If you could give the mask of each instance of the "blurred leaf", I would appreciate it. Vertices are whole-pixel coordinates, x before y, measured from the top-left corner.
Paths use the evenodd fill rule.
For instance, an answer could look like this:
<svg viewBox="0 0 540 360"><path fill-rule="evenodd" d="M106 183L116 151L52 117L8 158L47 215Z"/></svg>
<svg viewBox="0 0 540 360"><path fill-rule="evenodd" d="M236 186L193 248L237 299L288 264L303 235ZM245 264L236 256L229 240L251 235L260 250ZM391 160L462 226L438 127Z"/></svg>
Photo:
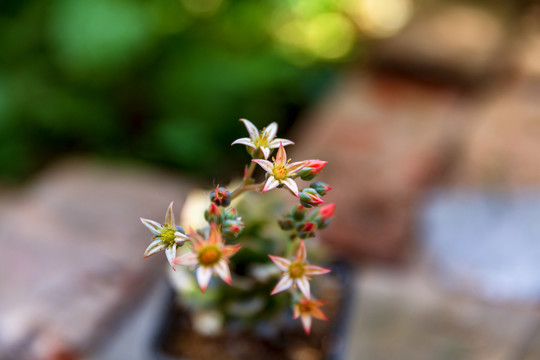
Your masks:
<svg viewBox="0 0 540 360"><path fill-rule="evenodd" d="M114 70L119 71L137 58L149 44L151 36L150 16L146 13L140 2L121 0L57 0L51 10L50 33L50 40L57 59L70 70L93 75L97 72Z"/></svg>

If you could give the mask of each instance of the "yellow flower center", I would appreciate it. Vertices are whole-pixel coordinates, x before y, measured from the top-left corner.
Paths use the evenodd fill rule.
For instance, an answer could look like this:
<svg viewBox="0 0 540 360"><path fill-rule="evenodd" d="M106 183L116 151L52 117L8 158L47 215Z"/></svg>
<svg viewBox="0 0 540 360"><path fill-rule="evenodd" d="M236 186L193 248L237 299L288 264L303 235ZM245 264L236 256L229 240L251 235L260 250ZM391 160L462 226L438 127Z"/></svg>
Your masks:
<svg viewBox="0 0 540 360"><path fill-rule="evenodd" d="M287 167L282 165L283 166L280 166L274 167L273 171L273 175L276 180L282 180L286 179L288 174Z"/></svg>
<svg viewBox="0 0 540 360"><path fill-rule="evenodd" d="M305 301L303 301L298 304L298 308L301 313L309 313L312 311L313 307L311 302Z"/></svg>
<svg viewBox="0 0 540 360"><path fill-rule="evenodd" d="M256 138L254 142L255 146L259 147L264 146L262 147L267 147L269 144L268 140L266 136L260 136Z"/></svg>
<svg viewBox="0 0 540 360"><path fill-rule="evenodd" d="M292 262L290 266L289 267L289 274L290 278L294 279L301 278L304 274L305 273L304 264L300 263Z"/></svg>
<svg viewBox="0 0 540 360"><path fill-rule="evenodd" d="M175 231L169 227L168 226L164 226L164 228L161 233L156 237L159 237L164 245L168 247L169 246L171 246L175 244Z"/></svg>
<svg viewBox="0 0 540 360"><path fill-rule="evenodd" d="M211 245L206 247L199 251L198 258L200 264L203 265L210 266L216 264L221 258L221 252L219 248Z"/></svg>

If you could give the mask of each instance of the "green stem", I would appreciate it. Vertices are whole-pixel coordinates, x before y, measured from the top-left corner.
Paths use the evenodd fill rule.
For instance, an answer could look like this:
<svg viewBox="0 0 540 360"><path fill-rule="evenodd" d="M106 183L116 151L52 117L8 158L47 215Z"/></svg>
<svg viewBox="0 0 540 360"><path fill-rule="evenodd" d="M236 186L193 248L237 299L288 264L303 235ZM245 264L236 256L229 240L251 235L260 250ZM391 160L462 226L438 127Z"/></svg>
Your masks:
<svg viewBox="0 0 540 360"><path fill-rule="evenodd" d="M301 239L294 234L293 233L294 237L291 237L291 241L288 241L286 247L286 258L290 258L294 256L296 253L300 244Z"/></svg>
<svg viewBox="0 0 540 360"><path fill-rule="evenodd" d="M256 163L252 161L250 164L250 165L246 174L245 175L243 184L244 186L247 185L247 184L251 178L253 173L255 169L257 164Z"/></svg>
<svg viewBox="0 0 540 360"><path fill-rule="evenodd" d="M243 185L238 188L231 193L231 200L235 199L237 197L243 193L248 191L255 190L262 188L264 185L264 181L263 183L248 185Z"/></svg>
<svg viewBox="0 0 540 360"><path fill-rule="evenodd" d="M231 200L235 199L237 197L243 193L248 191L255 190L262 188L264 186L264 182L259 184L252 184L248 185L250 182L252 176L257 164L255 162L251 162L244 176L244 178L242 184L236 189L231 193Z"/></svg>

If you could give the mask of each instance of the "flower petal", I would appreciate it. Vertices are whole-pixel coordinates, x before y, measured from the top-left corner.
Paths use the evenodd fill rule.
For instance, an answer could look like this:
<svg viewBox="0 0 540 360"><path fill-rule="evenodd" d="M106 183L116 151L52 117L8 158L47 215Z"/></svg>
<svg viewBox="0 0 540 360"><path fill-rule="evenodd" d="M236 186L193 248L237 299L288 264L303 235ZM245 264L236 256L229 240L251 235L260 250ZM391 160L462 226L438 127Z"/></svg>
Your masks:
<svg viewBox="0 0 540 360"><path fill-rule="evenodd" d="M145 251L144 255L143 257L145 258L150 256L163 250L165 247L162 243L161 245L161 240L156 240L149 245ZM157 245L154 245L155 242L158 242Z"/></svg>
<svg viewBox="0 0 540 360"><path fill-rule="evenodd" d="M271 295L273 295L280 292L290 288L292 286L293 282L293 281L289 276L288 274L284 274L283 276L278 283L271 293Z"/></svg>
<svg viewBox="0 0 540 360"><path fill-rule="evenodd" d="M175 266L174 260L176 257L176 245L172 245L174 246L167 247L165 250L165 253L168 261L173 269L174 271L174 264Z"/></svg>
<svg viewBox="0 0 540 360"><path fill-rule="evenodd" d="M295 174L300 170L309 165L309 161L299 161L301 162L296 162L288 164L287 167L287 171L291 174Z"/></svg>
<svg viewBox="0 0 540 360"><path fill-rule="evenodd" d="M325 274L330 272L332 270L321 267L313 265L305 265L305 275L310 276L316 276Z"/></svg>
<svg viewBox="0 0 540 360"><path fill-rule="evenodd" d="M197 252L198 251L204 246L205 242L205 241L201 236L201 235L192 229L189 229L190 238L193 251Z"/></svg>
<svg viewBox="0 0 540 360"><path fill-rule="evenodd" d="M327 321L328 319L322 311L317 307L313 307L311 310L311 315L316 318L322 320Z"/></svg>
<svg viewBox="0 0 540 360"><path fill-rule="evenodd" d="M258 159L254 159L251 161L255 162L261 166L266 172L271 173L272 173L273 169L273 165L270 161L266 160Z"/></svg>
<svg viewBox="0 0 540 360"><path fill-rule="evenodd" d="M260 149L263 153L265 159L269 159L268 158L270 154L270 149L268 147L264 146L260 146Z"/></svg>
<svg viewBox="0 0 540 360"><path fill-rule="evenodd" d="M284 148L282 143L280 143L279 147L274 163L276 165L285 165L287 161L287 157L286 152Z"/></svg>
<svg viewBox="0 0 540 360"><path fill-rule="evenodd" d="M176 226L173 211L173 202L171 202L167 210L165 220L165 224L169 226L171 229L175 229Z"/></svg>
<svg viewBox="0 0 540 360"><path fill-rule="evenodd" d="M291 262L288 259L281 257L270 255L268 255L270 258L281 271L287 271L289 267Z"/></svg>
<svg viewBox="0 0 540 360"><path fill-rule="evenodd" d="M232 245L224 246L221 248L222 254L225 258L229 258L233 256L239 249L240 251L241 245L239 244L234 244L236 245Z"/></svg>
<svg viewBox="0 0 540 360"><path fill-rule="evenodd" d="M243 122L249 134L251 139L254 140L259 137L259 133L258 129L248 120L246 119L240 119L239 121Z"/></svg>
<svg viewBox="0 0 540 360"><path fill-rule="evenodd" d="M217 223L213 222L212 221L209 236L207 242L209 244L218 245L223 243L223 239L222 238L221 233L217 227Z"/></svg>
<svg viewBox="0 0 540 360"><path fill-rule="evenodd" d="M231 285L231 276L228 264L225 260L220 260L213 268L217 275L221 278L229 285Z"/></svg>
<svg viewBox="0 0 540 360"><path fill-rule="evenodd" d="M271 190L275 188L280 184L278 180L276 180L273 176L269 176L265 185L261 192L263 193L267 191Z"/></svg>
<svg viewBox="0 0 540 360"><path fill-rule="evenodd" d="M299 197L298 187L294 180L290 178L285 178L287 179L282 180L282 183L286 185L297 198Z"/></svg>
<svg viewBox="0 0 540 360"><path fill-rule="evenodd" d="M143 218L141 217L140 219L143 224L155 235L160 235L163 228L163 226L155 221L148 219Z"/></svg>
<svg viewBox="0 0 540 360"><path fill-rule="evenodd" d="M154 240L148 245L148 246L146 250L144 251L146 252L159 245L160 243L161 245L161 239L159 238Z"/></svg>
<svg viewBox="0 0 540 360"><path fill-rule="evenodd" d="M256 149L256 147L252 140L249 138L240 138L236 140L231 144L231 146L236 144L240 144L251 147L254 149Z"/></svg>
<svg viewBox="0 0 540 360"><path fill-rule="evenodd" d="M266 137L267 140L270 141L275 137L277 132L278 126L276 122L273 122L265 128L262 133L262 137Z"/></svg>
<svg viewBox="0 0 540 360"><path fill-rule="evenodd" d="M302 240L297 250L294 261L300 263L305 263L306 261L307 255L306 251L305 244L304 240Z"/></svg>
<svg viewBox="0 0 540 360"><path fill-rule="evenodd" d="M177 231L174 233L175 237L175 241L177 244L181 244L185 242L190 240L188 236L183 233Z"/></svg>
<svg viewBox="0 0 540 360"><path fill-rule="evenodd" d="M294 305L294 309L292 310L294 310L293 319L297 319L300 315L300 311L298 303Z"/></svg>
<svg viewBox="0 0 540 360"><path fill-rule="evenodd" d="M274 149L272 148L277 148L280 146L280 142L283 146L293 145L296 144L292 141L287 139L280 138L279 138L272 140L269 144L269 148Z"/></svg>
<svg viewBox="0 0 540 360"><path fill-rule="evenodd" d="M310 315L308 314L302 314L301 317L301 321L303 325L304 331L305 329L306 334L310 335L310 329L312 320Z"/></svg>
<svg viewBox="0 0 540 360"><path fill-rule="evenodd" d="M305 276L302 277L297 279L296 278L296 283L299 289L302 293L306 299L310 300L311 296L310 291L310 286L309 282Z"/></svg>
<svg viewBox="0 0 540 360"><path fill-rule="evenodd" d="M197 254L193 253L186 253L174 259L174 263L179 265L186 266L194 266L198 264L198 261Z"/></svg>
<svg viewBox="0 0 540 360"><path fill-rule="evenodd" d="M199 266L197 269L196 274L197 280L199 284L199 286L202 292L205 292L212 275L212 269L204 266Z"/></svg>

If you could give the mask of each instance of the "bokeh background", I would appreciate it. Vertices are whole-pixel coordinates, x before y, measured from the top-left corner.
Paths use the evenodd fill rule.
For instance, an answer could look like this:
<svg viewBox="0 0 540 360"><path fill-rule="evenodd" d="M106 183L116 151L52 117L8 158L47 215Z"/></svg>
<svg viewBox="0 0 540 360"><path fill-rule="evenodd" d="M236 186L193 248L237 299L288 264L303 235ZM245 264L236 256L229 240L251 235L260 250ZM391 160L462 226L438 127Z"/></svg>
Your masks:
<svg viewBox="0 0 540 360"><path fill-rule="evenodd" d="M234 139L246 136L239 118L248 118L261 128L273 121L279 123L279 135L298 143L290 152L293 159L318 158L330 161L321 178L334 187L327 199L337 204L335 224L321 235L328 249L354 263L357 275L344 351L346 359L536 359L540 357L540 319L536 310L540 294L540 6L536 0L497 1L385 0L8 0L0 2L0 359L147 359L160 295L165 259L140 259L149 238L138 217L160 220L171 199L179 210L190 189L225 183L239 175L248 157L241 146L229 147Z"/></svg>

